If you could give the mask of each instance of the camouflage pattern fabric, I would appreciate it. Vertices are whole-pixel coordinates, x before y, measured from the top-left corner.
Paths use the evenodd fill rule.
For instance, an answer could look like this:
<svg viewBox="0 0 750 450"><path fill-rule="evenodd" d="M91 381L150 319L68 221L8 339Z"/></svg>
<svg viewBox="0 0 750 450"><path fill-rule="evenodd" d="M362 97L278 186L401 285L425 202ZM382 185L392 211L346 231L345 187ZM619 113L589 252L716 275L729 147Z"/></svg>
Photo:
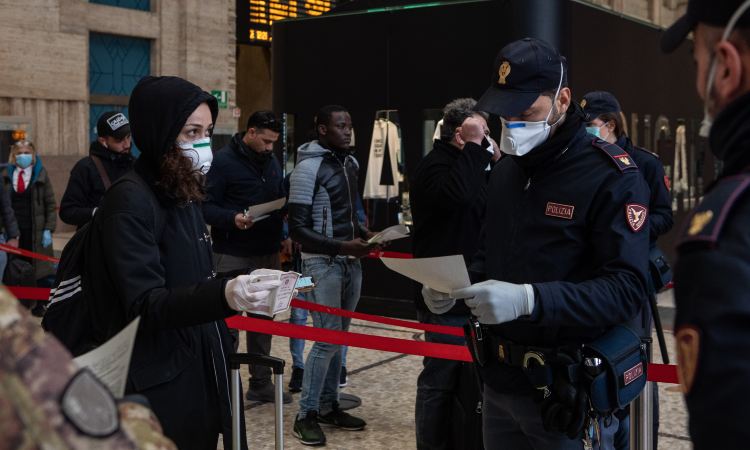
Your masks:
<svg viewBox="0 0 750 450"><path fill-rule="evenodd" d="M0 449L115 449L173 450L177 447L165 436L153 412L138 403L119 402L120 430L106 438L95 438L80 433L61 413L59 401L69 381L78 370L69 353L53 336L45 334L39 324L4 287L0 287Z"/></svg>

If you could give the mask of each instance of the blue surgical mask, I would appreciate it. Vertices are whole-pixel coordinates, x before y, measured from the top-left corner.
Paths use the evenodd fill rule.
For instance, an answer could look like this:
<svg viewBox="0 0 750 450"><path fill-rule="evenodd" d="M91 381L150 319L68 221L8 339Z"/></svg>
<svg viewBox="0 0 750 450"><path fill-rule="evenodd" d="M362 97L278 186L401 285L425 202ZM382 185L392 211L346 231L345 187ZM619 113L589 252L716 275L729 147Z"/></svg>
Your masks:
<svg viewBox="0 0 750 450"><path fill-rule="evenodd" d="M606 123L598 127L594 126L590 126L586 127L586 131L590 134L591 134L598 138L598 139L605 140L609 137L610 133L608 130L606 137L601 135L601 130L606 124Z"/></svg>
<svg viewBox="0 0 750 450"><path fill-rule="evenodd" d="M24 169L30 167L32 163L33 157L31 154L18 154L20 155L16 155L16 165L21 168Z"/></svg>
<svg viewBox="0 0 750 450"><path fill-rule="evenodd" d="M600 138L600 127L592 126L588 126L590 127L586 127L586 131L590 134L596 136L594 137Z"/></svg>

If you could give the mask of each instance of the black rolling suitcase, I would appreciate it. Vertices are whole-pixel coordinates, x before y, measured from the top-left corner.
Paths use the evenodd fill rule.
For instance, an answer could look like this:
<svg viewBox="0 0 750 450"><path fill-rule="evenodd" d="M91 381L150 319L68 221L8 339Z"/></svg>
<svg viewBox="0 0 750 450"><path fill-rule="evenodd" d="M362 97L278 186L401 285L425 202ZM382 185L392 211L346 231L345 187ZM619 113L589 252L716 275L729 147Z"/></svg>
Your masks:
<svg viewBox="0 0 750 450"><path fill-rule="evenodd" d="M232 429L232 450L239 450L241 447L240 440L241 414L244 414L240 407L242 394L239 369L241 365L261 365L271 367L274 375L275 391L275 448L278 450L283 450L284 446L283 413L283 377L285 361L275 357L244 353L236 353L229 356L231 375Z"/></svg>

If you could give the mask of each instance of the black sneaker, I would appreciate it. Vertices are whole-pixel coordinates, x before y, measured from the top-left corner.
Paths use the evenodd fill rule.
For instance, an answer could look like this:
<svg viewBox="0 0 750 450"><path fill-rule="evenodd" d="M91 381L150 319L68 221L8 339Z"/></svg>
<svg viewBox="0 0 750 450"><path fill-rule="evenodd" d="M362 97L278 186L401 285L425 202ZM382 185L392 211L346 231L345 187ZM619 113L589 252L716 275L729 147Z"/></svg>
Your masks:
<svg viewBox="0 0 750 450"><path fill-rule="evenodd" d="M290 381L288 386L291 393L296 393L301 391L304 371L302 368L294 367L292 373Z"/></svg>
<svg viewBox="0 0 750 450"><path fill-rule="evenodd" d="M339 387L342 388L346 386L347 386L348 382L347 374L347 370L345 366L341 366L340 376Z"/></svg>
<svg viewBox="0 0 750 450"><path fill-rule="evenodd" d="M366 427L366 422L339 409L336 405L331 412L324 415L320 415L317 419L319 423L334 426L345 430L356 431L362 430Z"/></svg>
<svg viewBox="0 0 750 450"><path fill-rule="evenodd" d="M316 411L308 411L305 417L301 419L299 418L295 419L293 430L293 436L300 440L301 444L312 446L318 446L325 445L326 441L325 435L319 425Z"/></svg>
<svg viewBox="0 0 750 450"><path fill-rule="evenodd" d="M253 402L262 402L271 403L275 402L275 390L274 385L271 381L260 384L255 384L251 383L246 395L246 400ZM283 403L288 404L292 402L292 398L290 394L284 391L283 396Z"/></svg>

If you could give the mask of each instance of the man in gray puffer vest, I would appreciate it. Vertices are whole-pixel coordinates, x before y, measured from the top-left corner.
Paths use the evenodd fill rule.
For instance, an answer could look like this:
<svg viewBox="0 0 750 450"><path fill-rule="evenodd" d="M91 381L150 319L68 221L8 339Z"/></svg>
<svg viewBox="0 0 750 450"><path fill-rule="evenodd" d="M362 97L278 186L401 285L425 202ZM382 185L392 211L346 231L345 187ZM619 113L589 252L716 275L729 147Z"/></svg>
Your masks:
<svg viewBox="0 0 750 450"><path fill-rule="evenodd" d="M359 259L375 248L365 240L374 235L357 221L355 210L358 164L349 151L352 131L351 117L344 107L329 104L319 111L315 119L318 140L307 143L299 148L297 165L291 176L288 206L288 220L290 236L302 248L302 272L312 277L317 286L307 297L311 302L354 311L360 295L361 269ZM322 445L327 441L318 423L323 423L349 430L363 430L366 422L340 410L338 403L339 376L341 368L341 346L316 341L306 359L299 413L294 426L294 434L304 445ZM315 327L346 331L351 319L311 311Z"/></svg>

